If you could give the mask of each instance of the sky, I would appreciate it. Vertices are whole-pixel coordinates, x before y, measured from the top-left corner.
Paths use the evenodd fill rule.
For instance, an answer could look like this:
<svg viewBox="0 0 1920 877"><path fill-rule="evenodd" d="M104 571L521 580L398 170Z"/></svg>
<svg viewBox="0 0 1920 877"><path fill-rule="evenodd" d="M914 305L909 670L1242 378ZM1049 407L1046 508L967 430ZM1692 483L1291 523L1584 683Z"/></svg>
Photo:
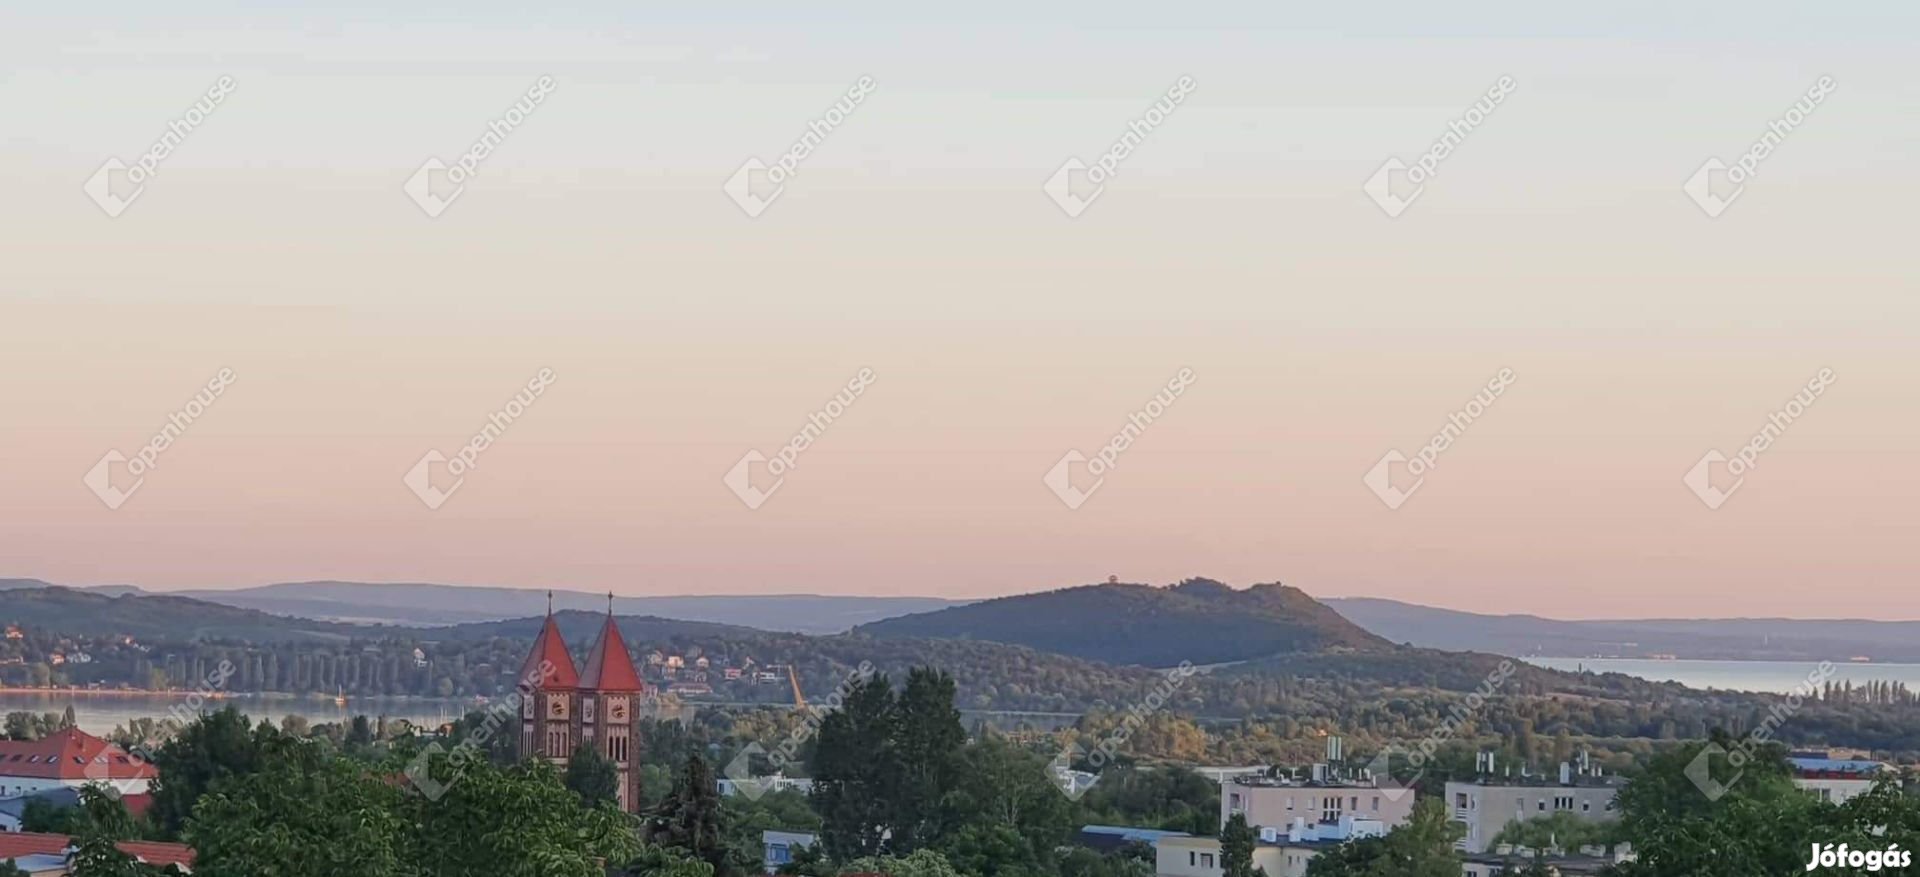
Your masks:
<svg viewBox="0 0 1920 877"><path fill-rule="evenodd" d="M1920 195L1920 8L1910 3L1320 4L737 4L702 10L647 4L298 4L186 1L0 12L0 363L13 377L0 421L0 576L216 589L291 580L428 581L660 594L796 592L984 597L1102 581L1284 581L1319 596L1376 596L1471 610L1573 617L1726 616L1920 618L1914 553L1920 389L1913 208ZM1772 130L1742 181L1727 172Z"/></svg>

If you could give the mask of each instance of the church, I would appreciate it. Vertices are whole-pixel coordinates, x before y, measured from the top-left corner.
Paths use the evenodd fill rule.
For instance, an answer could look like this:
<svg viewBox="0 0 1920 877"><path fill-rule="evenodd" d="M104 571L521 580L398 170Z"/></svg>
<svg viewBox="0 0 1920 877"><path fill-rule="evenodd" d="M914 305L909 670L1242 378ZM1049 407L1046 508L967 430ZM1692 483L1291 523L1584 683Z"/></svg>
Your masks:
<svg viewBox="0 0 1920 877"><path fill-rule="evenodd" d="M614 619L610 594L608 615L582 669L577 669L553 617L550 597L547 617L521 670L520 679L528 682L533 695L522 699L521 758L543 758L564 769L578 747L589 744L615 765L618 778L618 805L627 812L639 813L641 798L640 764L633 746L634 727L647 686L636 671Z"/></svg>

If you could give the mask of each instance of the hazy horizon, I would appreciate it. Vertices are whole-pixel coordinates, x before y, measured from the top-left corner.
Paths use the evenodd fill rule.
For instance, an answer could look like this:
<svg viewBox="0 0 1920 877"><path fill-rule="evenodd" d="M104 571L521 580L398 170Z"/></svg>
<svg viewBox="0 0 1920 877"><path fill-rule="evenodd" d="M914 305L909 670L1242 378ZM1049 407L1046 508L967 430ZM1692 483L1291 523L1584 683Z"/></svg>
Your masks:
<svg viewBox="0 0 1920 877"><path fill-rule="evenodd" d="M155 587L133 582L58 582L35 576L0 576L0 580L37 580L53 586L84 588L115 587L137 587L152 593L164 594L206 591L233 591L282 585L335 584L379 586L420 586L527 591L531 617L540 613L540 596L545 590L596 598L606 592L559 584L537 586L504 584L410 581L281 580L219 585L188 585L173 587ZM1406 599L1367 594L1321 594L1302 588L1310 596L1318 600L1353 599L1376 599L1473 614L1496 616L1531 616L1553 621L1637 622L1672 620L1751 620L1920 622L1920 618L1874 618L1840 615L1821 616L1759 615L1689 616L1588 616L1558 615L1520 611L1492 611L1428 600ZM675 591L652 593L613 592L621 599L735 597L819 597L857 599L940 599L959 602L970 602L1108 583L1094 580L1084 583L1048 586L977 597L954 597L931 593L901 593L889 594L809 591L714 593ZM1165 588L1180 583L1120 582L1126 584ZM1224 582L1242 591L1254 585L1274 582Z"/></svg>
<svg viewBox="0 0 1920 877"><path fill-rule="evenodd" d="M1788 3L1339 5L1118 4L688 8L345 5L322 11L185 2L16 9L0 33L0 200L9 248L0 283L0 360L14 376L0 463L0 567L56 582L223 589L286 580L509 582L574 590L899 594L975 599L1082 581L1282 580L1318 597L1370 596L1479 612L1570 618L1920 616L1918 470L1897 462L1920 438L1920 306L1910 241L1920 169L1920 7L1879 1L1821 10ZM1448 136L1459 139L1418 185L1409 170ZM1724 458L1775 429L1742 477ZM1741 155L1769 135L1780 141L1735 185ZM1422 476L1419 448L1456 430Z"/></svg>

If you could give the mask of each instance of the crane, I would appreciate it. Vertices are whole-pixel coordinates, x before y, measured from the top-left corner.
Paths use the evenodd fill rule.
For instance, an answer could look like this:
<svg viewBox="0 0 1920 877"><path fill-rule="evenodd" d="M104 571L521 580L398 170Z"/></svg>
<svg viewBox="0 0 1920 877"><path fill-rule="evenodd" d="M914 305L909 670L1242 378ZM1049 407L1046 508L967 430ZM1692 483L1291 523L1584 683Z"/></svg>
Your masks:
<svg viewBox="0 0 1920 877"><path fill-rule="evenodd" d="M790 662L786 667L792 689L796 709L804 709L807 705L804 697L793 665Z"/></svg>

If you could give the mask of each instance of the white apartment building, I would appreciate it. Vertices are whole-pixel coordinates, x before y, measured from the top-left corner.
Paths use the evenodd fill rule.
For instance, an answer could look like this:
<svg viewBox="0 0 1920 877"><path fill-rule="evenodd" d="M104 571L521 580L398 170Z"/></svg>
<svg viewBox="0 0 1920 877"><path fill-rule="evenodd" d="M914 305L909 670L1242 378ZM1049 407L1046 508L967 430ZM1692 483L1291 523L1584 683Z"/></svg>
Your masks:
<svg viewBox="0 0 1920 877"><path fill-rule="evenodd" d="M1446 782L1444 794L1451 818L1466 827L1466 834L1455 846L1470 854L1487 852L1499 834L1510 823L1561 813L1571 813L1586 821L1597 822L1618 819L1614 800L1620 785L1619 778L1572 774L1564 765L1558 782L1546 776L1531 780L1508 777L1488 777L1476 782Z"/></svg>

